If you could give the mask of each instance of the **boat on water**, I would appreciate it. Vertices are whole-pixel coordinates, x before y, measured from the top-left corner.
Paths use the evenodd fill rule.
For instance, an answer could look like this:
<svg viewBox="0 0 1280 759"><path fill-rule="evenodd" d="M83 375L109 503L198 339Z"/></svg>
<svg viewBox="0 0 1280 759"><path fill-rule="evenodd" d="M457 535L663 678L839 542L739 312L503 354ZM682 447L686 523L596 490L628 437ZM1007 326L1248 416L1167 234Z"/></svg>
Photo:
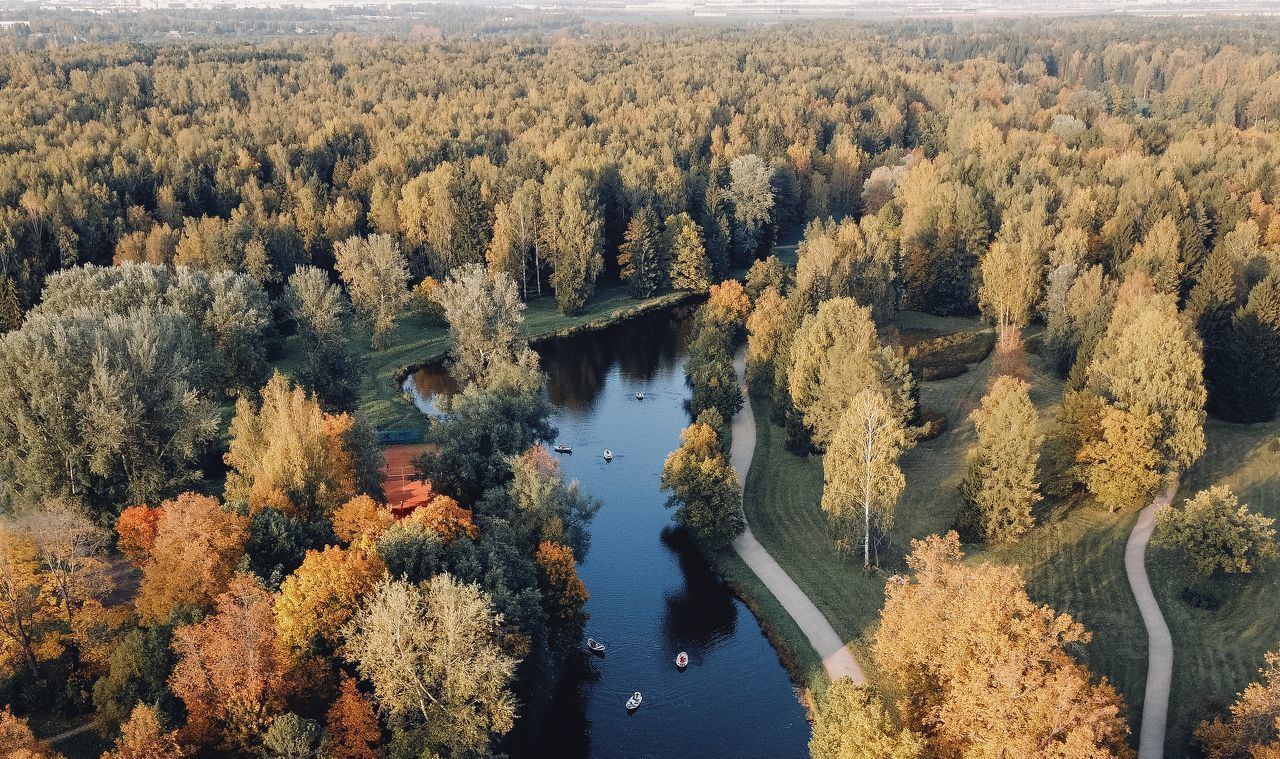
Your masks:
<svg viewBox="0 0 1280 759"><path fill-rule="evenodd" d="M645 398L645 393L642 391L635 393L635 399L642 402Z"/></svg>
<svg viewBox="0 0 1280 759"><path fill-rule="evenodd" d="M602 454L603 459L607 461L611 461L614 457L613 452L609 449L605 449Z"/></svg>
<svg viewBox="0 0 1280 759"><path fill-rule="evenodd" d="M633 712L642 704L642 696L641 692L637 691L626 701L626 707L629 712Z"/></svg>
<svg viewBox="0 0 1280 759"><path fill-rule="evenodd" d="M596 654L603 655L606 649L606 647L601 643L592 638L588 638L586 644L589 650Z"/></svg>
<svg viewBox="0 0 1280 759"><path fill-rule="evenodd" d="M687 653L681 650L674 661L678 669L683 670L689 665L689 657Z"/></svg>
<svg viewBox="0 0 1280 759"><path fill-rule="evenodd" d="M573 449L569 446L562 444L556 444L553 449L556 453L565 454L571 454Z"/></svg>

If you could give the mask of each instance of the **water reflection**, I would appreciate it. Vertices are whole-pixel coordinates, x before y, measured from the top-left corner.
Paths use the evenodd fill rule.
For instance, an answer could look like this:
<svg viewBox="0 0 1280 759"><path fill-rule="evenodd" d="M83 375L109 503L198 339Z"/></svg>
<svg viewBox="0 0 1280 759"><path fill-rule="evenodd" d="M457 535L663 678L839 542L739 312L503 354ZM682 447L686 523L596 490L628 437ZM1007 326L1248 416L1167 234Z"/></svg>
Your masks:
<svg viewBox="0 0 1280 759"><path fill-rule="evenodd" d="M737 618L737 602L724 581L712 570L685 531L675 528L665 528L661 534L662 543L676 558L684 579L683 585L666 595L663 628L670 655L673 659L680 650L688 652L693 664L700 664L703 652L712 648L717 642L734 635Z"/></svg>
<svg viewBox="0 0 1280 759"><path fill-rule="evenodd" d="M640 316L629 321L624 328L578 334L534 344L548 378L548 397L556 407L582 413L591 413L601 396L611 371L617 368L624 379L633 382L647 382L662 374L672 373L688 342L691 307L682 307L669 311Z"/></svg>
<svg viewBox="0 0 1280 759"><path fill-rule="evenodd" d="M746 608L711 569L685 535L674 528L658 480L665 456L678 445L680 430L689 423L683 361L689 333L689 309L642 316L612 328L535 345L548 378L547 395L557 409L551 421L575 453L558 457L564 472L604 504L591 526L593 548L578 572L589 592L587 634L608 645L606 657L577 660L559 688L550 714L538 719L540 732L534 739L524 730L504 748L514 759L549 757L568 759L704 758L781 759L806 757L810 726L776 654ZM428 410L434 394L452 389L440 366L418 373L404 387ZM644 706L629 716L622 704L635 689L644 692ZM685 671L676 669L673 658L682 649L693 659ZM611 463L599 457L606 447L616 454Z"/></svg>

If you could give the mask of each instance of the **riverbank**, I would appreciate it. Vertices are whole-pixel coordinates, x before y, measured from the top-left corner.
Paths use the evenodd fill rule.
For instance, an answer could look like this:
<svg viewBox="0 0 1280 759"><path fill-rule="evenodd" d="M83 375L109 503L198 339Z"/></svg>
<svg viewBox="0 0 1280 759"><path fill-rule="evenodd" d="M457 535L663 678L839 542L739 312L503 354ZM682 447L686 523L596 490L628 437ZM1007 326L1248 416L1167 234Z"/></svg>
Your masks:
<svg viewBox="0 0 1280 759"><path fill-rule="evenodd" d="M349 335L349 348L363 363L357 408L376 429L400 429L425 430L427 418L405 399L401 387L405 378L421 367L438 362L449 350L448 328L441 321L417 311L405 315L398 323L387 348L379 350L371 347L370 332L363 323L354 323ZM631 296L624 285L611 283L599 287L581 314L569 316L559 313L554 297L548 296L529 302L524 313L523 334L531 343L604 328L639 315L697 299L705 293L690 291L669 292L638 300ZM305 359L305 344L297 335L287 338L282 355L273 365L285 373L298 370Z"/></svg>

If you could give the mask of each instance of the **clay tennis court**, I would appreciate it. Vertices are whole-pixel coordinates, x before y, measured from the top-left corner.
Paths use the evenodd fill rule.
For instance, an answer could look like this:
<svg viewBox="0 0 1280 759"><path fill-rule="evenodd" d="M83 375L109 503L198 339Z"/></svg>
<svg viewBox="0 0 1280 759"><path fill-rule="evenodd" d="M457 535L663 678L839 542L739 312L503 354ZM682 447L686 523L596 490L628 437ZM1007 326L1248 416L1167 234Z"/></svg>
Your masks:
<svg viewBox="0 0 1280 759"><path fill-rule="evenodd" d="M431 447L426 444L391 445L384 448L384 475L383 488L385 502L393 508L399 506L415 494L422 487L420 482L414 487L417 476L413 461Z"/></svg>

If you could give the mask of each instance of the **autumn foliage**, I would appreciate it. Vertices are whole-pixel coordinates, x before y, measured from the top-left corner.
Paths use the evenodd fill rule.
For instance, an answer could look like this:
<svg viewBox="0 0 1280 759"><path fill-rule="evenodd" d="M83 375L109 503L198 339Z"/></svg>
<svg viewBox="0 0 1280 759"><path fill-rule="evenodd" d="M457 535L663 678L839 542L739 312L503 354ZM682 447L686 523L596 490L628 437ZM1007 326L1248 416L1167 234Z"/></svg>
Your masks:
<svg viewBox="0 0 1280 759"><path fill-rule="evenodd" d="M461 507L453 498L443 495L435 495L428 503L415 509L405 519L438 533L447 544L459 538L476 539L479 534L478 528L474 525L470 511Z"/></svg>
<svg viewBox="0 0 1280 759"><path fill-rule="evenodd" d="M874 646L875 663L895 691L907 695L902 707L906 727L926 736L931 756L941 758L1058 757L1062 759L1097 759L1132 756L1120 698L1105 679L1095 685L1088 671L1066 652L1066 647L1087 643L1091 635L1069 616L1031 602L1017 567L964 565L957 534L915 540L908 561L913 576L892 578L886 586L886 601Z"/></svg>
<svg viewBox="0 0 1280 759"><path fill-rule="evenodd" d="M730 279L710 286L708 299L703 307L704 318L721 325L743 325L751 311L751 301L741 282L735 279Z"/></svg>
<svg viewBox="0 0 1280 759"><path fill-rule="evenodd" d="M373 500L370 496L362 494L349 500L335 511L332 518L332 525L335 535L345 543L354 543L362 539L375 540L396 521L389 509Z"/></svg>
<svg viewBox="0 0 1280 759"><path fill-rule="evenodd" d="M117 739L113 750L103 755L102 759L183 759L188 755L178 743L176 731L165 732L155 708L139 703L134 709L130 718L123 726L121 735Z"/></svg>
<svg viewBox="0 0 1280 759"><path fill-rule="evenodd" d="M358 609L363 598L374 586L385 570L380 560L357 550L327 547L321 551L308 551L300 567L283 582L275 606L276 624L281 643L296 651L307 651L320 642L331 648L339 642L340 630Z"/></svg>
<svg viewBox="0 0 1280 759"><path fill-rule="evenodd" d="M575 560L572 550L568 546L544 540L539 546L535 559L539 572L539 585L552 618L552 632L564 638L579 639L587 620L584 606L588 598L587 589L576 573Z"/></svg>
<svg viewBox="0 0 1280 759"><path fill-rule="evenodd" d="M285 703L288 666L277 639L272 595L250 575L238 575L218 598L215 612L201 623L180 627L175 634L174 647L180 657L170 679L170 687L187 708L187 722L183 732L184 741L199 745L211 745L221 741L225 748L234 751L252 751Z"/></svg>
<svg viewBox="0 0 1280 759"><path fill-rule="evenodd" d="M0 712L0 755L8 759L61 759L61 755L56 752L46 743L35 738L25 719L13 715L9 707L5 706Z"/></svg>
<svg viewBox="0 0 1280 759"><path fill-rule="evenodd" d="M117 519L116 530L118 536L117 547L133 567L140 568L151 554L154 546L161 510L144 505L138 505L125 508Z"/></svg>
<svg viewBox="0 0 1280 759"><path fill-rule="evenodd" d="M344 675L339 686L339 695L326 714L326 752L331 759L376 759L378 754L375 748L379 743L381 736L377 718L370 701L358 690L355 679Z"/></svg>
<svg viewBox="0 0 1280 759"><path fill-rule="evenodd" d="M135 606L144 622L165 622L173 610L183 604L206 609L226 587L243 553L248 531L248 520L222 508L217 499L192 493L185 493L161 504L152 554L143 565L143 576Z"/></svg>
<svg viewBox="0 0 1280 759"><path fill-rule="evenodd" d="M293 386L284 375L277 373L261 391L261 404L256 407L246 399L239 400L231 426L232 442L224 459L230 469L225 490L230 501L247 503L253 512L270 507L299 519L327 518L342 504L358 494L359 477L352 443L356 420L349 414L328 414L303 388Z"/></svg>

